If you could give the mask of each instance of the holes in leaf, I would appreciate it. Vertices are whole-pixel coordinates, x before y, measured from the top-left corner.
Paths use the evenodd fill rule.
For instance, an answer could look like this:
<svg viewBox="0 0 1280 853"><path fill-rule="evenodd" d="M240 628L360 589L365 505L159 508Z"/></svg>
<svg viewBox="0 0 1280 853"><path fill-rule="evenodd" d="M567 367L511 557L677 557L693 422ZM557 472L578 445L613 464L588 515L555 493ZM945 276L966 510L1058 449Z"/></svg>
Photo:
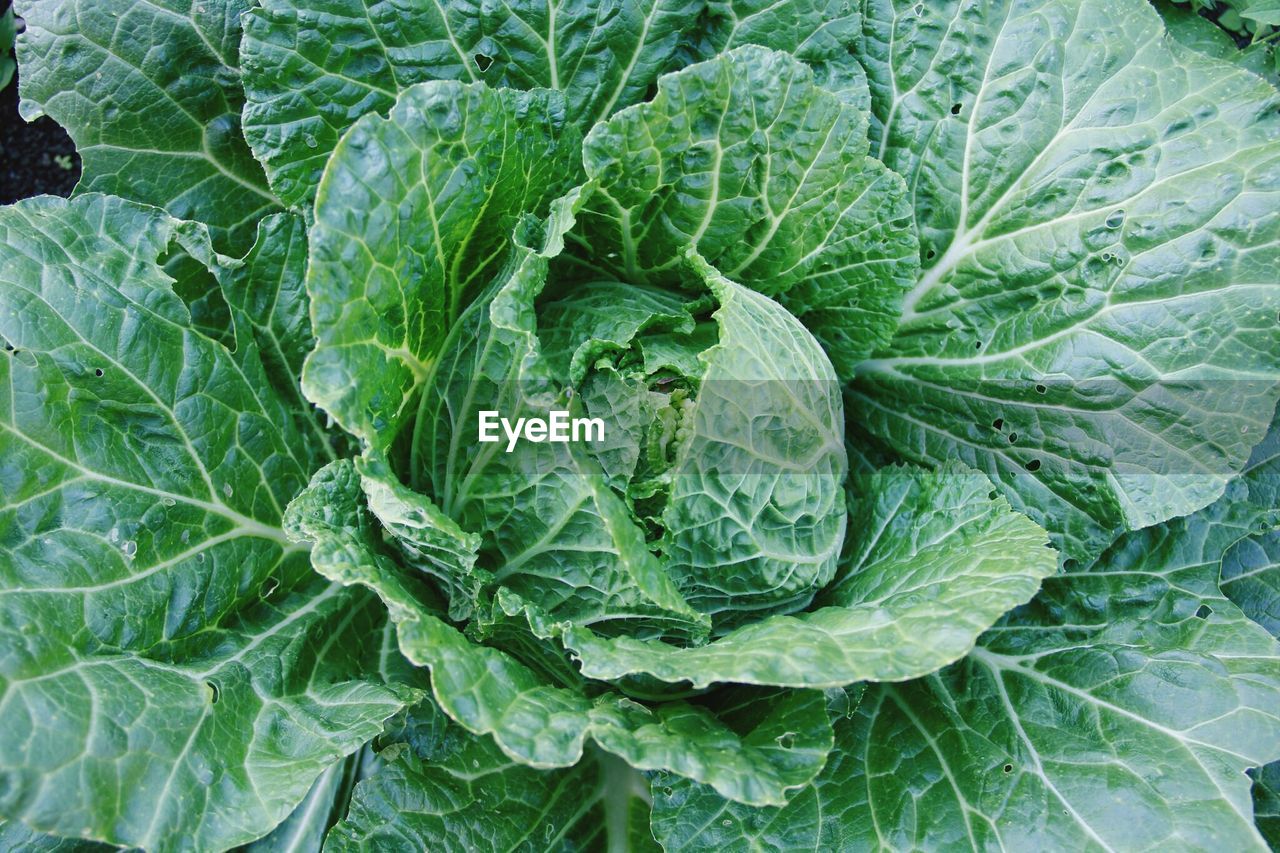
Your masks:
<svg viewBox="0 0 1280 853"><path fill-rule="evenodd" d="M1036 384L1035 387L1036 392L1040 394L1045 394L1047 390L1046 386L1043 384Z"/></svg>
<svg viewBox="0 0 1280 853"><path fill-rule="evenodd" d="M1003 767L1003 772L1007 774L1012 773L1013 769L1013 765L1010 763L1006 763Z"/></svg>
<svg viewBox="0 0 1280 853"><path fill-rule="evenodd" d="M987 499L993 501L997 499L998 493L996 490L992 489L992 490L988 492Z"/></svg>
<svg viewBox="0 0 1280 853"><path fill-rule="evenodd" d="M1041 466L1041 461L1037 459L1027 462L1025 468L1030 472L1035 472L1039 470Z"/></svg>
<svg viewBox="0 0 1280 853"><path fill-rule="evenodd" d="M104 370L100 368L96 368L94 371L95 376L100 378L104 376Z"/></svg>
<svg viewBox="0 0 1280 853"><path fill-rule="evenodd" d="M1009 442L1012 444L1016 443L1019 435L1015 432L1011 432L1008 437Z"/></svg>
<svg viewBox="0 0 1280 853"><path fill-rule="evenodd" d="M1211 615L1214 611L1206 605L1201 605L1197 610L1195 614L1196 618L1204 619Z"/></svg>
<svg viewBox="0 0 1280 853"><path fill-rule="evenodd" d="M279 587L279 581L274 577L267 577L260 586L259 592L260 598L265 599L269 598Z"/></svg>
<svg viewBox="0 0 1280 853"><path fill-rule="evenodd" d="M1002 430L1004 423L1002 418L996 418L992 423L992 427L997 430Z"/></svg>
<svg viewBox="0 0 1280 853"><path fill-rule="evenodd" d="M476 53L473 58L477 68L482 73L486 72L493 63L494 59L493 58L482 53Z"/></svg>
<svg viewBox="0 0 1280 853"><path fill-rule="evenodd" d="M982 347L982 342L980 341L975 341L974 345L976 350L980 350Z"/></svg>
<svg viewBox="0 0 1280 853"><path fill-rule="evenodd" d="M926 251L925 256L926 260L931 260L935 258L937 254L936 249L931 248Z"/></svg>
<svg viewBox="0 0 1280 853"><path fill-rule="evenodd" d="M1076 558L1068 558L1063 561L1063 569L1068 572L1073 571L1078 565Z"/></svg>
<svg viewBox="0 0 1280 853"><path fill-rule="evenodd" d="M957 102L952 105L950 111L953 116L958 116L960 113L962 108L962 104Z"/></svg>
<svg viewBox="0 0 1280 853"><path fill-rule="evenodd" d="M220 697L220 689L217 683L213 681L206 681L205 685L209 692L209 698L210 704L217 704Z"/></svg>

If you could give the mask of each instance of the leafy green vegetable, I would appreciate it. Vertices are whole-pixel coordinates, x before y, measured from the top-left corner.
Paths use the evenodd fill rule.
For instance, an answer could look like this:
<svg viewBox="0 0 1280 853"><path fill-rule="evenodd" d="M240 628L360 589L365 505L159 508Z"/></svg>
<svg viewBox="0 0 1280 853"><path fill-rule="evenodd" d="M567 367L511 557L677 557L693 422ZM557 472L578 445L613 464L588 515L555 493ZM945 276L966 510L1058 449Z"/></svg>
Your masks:
<svg viewBox="0 0 1280 853"><path fill-rule="evenodd" d="M241 135L240 114L244 99L239 72L240 14L249 6L247 0L200 0L193 2L134 3L129 0L30 0L19 5L27 26L18 42L23 116L28 122L45 113L68 130L83 161L83 172L78 191L111 193L164 208L177 218L197 220L207 225L218 248L248 249L258 219L280 206Z"/></svg>
<svg viewBox="0 0 1280 853"><path fill-rule="evenodd" d="M0 211L0 848L62 850L454 850L1262 849L1280 835L1280 420L1280 94L1273 86L1271 0L1151 7L1143 0L639 0L416 4L384 0L204 0L145 3L36 0L20 5L23 112L64 122L86 161L77 197L28 199Z"/></svg>

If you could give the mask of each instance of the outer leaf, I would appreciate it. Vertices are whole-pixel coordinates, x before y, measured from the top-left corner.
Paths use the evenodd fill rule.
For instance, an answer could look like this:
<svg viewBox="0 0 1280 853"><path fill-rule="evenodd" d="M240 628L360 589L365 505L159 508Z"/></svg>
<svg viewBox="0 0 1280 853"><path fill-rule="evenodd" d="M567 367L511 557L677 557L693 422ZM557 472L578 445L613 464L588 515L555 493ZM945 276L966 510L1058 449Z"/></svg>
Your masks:
<svg viewBox="0 0 1280 853"><path fill-rule="evenodd" d="M0 632L0 814L45 831L170 850L181 838L202 847L226 847L261 835L288 812L323 768L376 732L404 698L364 679L363 638L382 618L371 600L314 580L302 548L289 542L280 528L280 508L309 475L311 465L285 405L273 394L251 347L233 354L190 329L187 312L155 262L171 241L185 239L177 223L154 210L91 194L71 202L44 196L0 210L0 334L7 344L0 366L0 588L6 618ZM227 740L227 730L260 732L255 738Z"/></svg>
<svg viewBox="0 0 1280 853"><path fill-rule="evenodd" d="M318 192L307 280L318 344L304 366L303 385L306 395L331 414L343 427L374 448L387 447L414 403L446 333L467 303L500 268L518 216L545 213L548 203L578 182L576 133L565 122L563 101L556 93L496 91L481 85L433 81L406 90L387 117L368 115L354 126L334 151Z"/></svg>
<svg viewBox="0 0 1280 853"><path fill-rule="evenodd" d="M439 617L417 586L377 544L375 525L359 501L359 477L351 463L339 462L325 468L290 508L289 526L295 536L313 540L313 563L322 574L343 583L369 586L383 598L398 628L401 652L413 663L430 668L434 697L451 717L475 735L492 735L501 751L522 764L542 768L571 767L582 758L586 738L640 769L663 769L704 782L734 801L782 803L788 792L810 781L821 767L831 740L823 695L815 691L795 691L759 705L766 712L740 715L727 724L703 708L678 701L647 707L612 692L589 697L577 688L555 686L503 650L474 643Z"/></svg>
<svg viewBox="0 0 1280 853"><path fill-rule="evenodd" d="M1280 756L1280 646L1217 591L1217 579L1223 554L1256 527L1259 513L1247 481L1233 483L1222 500L1197 515L1124 537L1090 570L1048 578L1038 599L984 635L978 648L961 663L919 681L871 687L851 720L836 723L836 749L815 784L798 793L783 810L748 809L712 796L705 788L682 782L655 796L654 832L669 850L685 846L746 849L777 845L791 850L939 847L1014 849L1261 849L1262 840L1254 829L1245 769Z"/></svg>
<svg viewBox="0 0 1280 853"><path fill-rule="evenodd" d="M247 0L158 0L152 4L120 0L30 0L20 6L28 27L18 41L23 116L28 122L45 113L69 131L83 160L83 174L77 190L106 192L165 208L176 217L207 223L219 248L246 249L252 240L255 221L279 206L241 135L240 116L243 99L238 70L239 14L249 6Z"/></svg>
<svg viewBox="0 0 1280 853"><path fill-rule="evenodd" d="M895 340L864 368L848 404L863 426L909 459L931 462L957 458L986 472L1017 508L1046 526L1069 557L1088 561L1121 533L1195 510L1216 499L1265 427L1276 400L1280 339L1273 334L1280 297L1273 270L1280 261L1280 94L1247 72L1182 48L1165 37L1158 15L1142 0L908 3L877 0L867 4L862 56L874 96L873 150L910 181L925 269L907 298Z"/></svg>
<svg viewBox="0 0 1280 853"><path fill-rule="evenodd" d="M590 248L590 270L633 283L672 284L681 280L680 252L690 246L728 278L776 297L821 340L841 376L892 334L902 294L916 273L916 246L900 179L867 155L865 115L815 84L812 70L788 55L755 47L745 47L663 78L652 101L624 111L592 130L583 152L588 175L600 183L580 217L580 242Z"/></svg>
<svg viewBox="0 0 1280 853"><path fill-rule="evenodd" d="M605 5L574 0L407 4L401 0L371 0L357 4L335 0L267 0L245 16L246 132L255 152L265 165L274 187L287 204L303 206L311 199L321 169L343 132L361 115L386 111L402 91L419 82L446 79L519 89L550 88L564 91L569 122L584 130L616 109L638 102L673 57L679 30L701 12L703 0L646 0Z"/></svg>
<svg viewBox="0 0 1280 853"><path fill-rule="evenodd" d="M510 761L489 738L472 737L430 704L418 706L410 718L411 734L381 749L382 769L359 786L348 817L328 836L327 851L382 850L393 848L505 851L540 851L564 849L618 849L639 851L658 849L648 828L649 782L616 757L593 750L571 769L540 771Z"/></svg>

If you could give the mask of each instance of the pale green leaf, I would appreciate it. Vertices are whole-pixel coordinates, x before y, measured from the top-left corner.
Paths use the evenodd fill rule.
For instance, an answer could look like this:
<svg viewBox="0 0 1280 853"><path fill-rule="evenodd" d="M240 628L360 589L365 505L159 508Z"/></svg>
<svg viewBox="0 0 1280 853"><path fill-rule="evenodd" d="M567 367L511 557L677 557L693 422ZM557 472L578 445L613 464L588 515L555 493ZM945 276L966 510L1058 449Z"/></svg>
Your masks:
<svg viewBox="0 0 1280 853"><path fill-rule="evenodd" d="M1166 36L1158 15L1144 0L913 3L876 0L866 5L860 58L869 72L873 104L873 151L907 179L921 239L923 271L907 298L894 341L863 367L848 404L863 427L909 459L930 463L957 458L987 473L1015 506L1048 529L1068 557L1088 562L1122 532L1197 510L1217 498L1266 426L1277 397L1280 231L1280 93L1246 71L1181 47Z"/></svg>

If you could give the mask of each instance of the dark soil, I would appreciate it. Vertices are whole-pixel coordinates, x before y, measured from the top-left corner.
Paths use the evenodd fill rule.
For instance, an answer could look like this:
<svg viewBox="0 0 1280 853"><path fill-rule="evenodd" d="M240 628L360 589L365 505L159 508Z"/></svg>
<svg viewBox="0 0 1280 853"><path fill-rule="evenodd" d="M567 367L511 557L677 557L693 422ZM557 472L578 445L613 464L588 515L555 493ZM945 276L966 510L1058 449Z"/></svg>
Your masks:
<svg viewBox="0 0 1280 853"><path fill-rule="evenodd" d="M0 204L7 204L23 198L46 193L68 197L80 177L80 161L72 141L65 131L50 118L43 117L28 125L18 114L18 83L16 74L0 95ZM10 4L4 0L0 0L0 12Z"/></svg>

